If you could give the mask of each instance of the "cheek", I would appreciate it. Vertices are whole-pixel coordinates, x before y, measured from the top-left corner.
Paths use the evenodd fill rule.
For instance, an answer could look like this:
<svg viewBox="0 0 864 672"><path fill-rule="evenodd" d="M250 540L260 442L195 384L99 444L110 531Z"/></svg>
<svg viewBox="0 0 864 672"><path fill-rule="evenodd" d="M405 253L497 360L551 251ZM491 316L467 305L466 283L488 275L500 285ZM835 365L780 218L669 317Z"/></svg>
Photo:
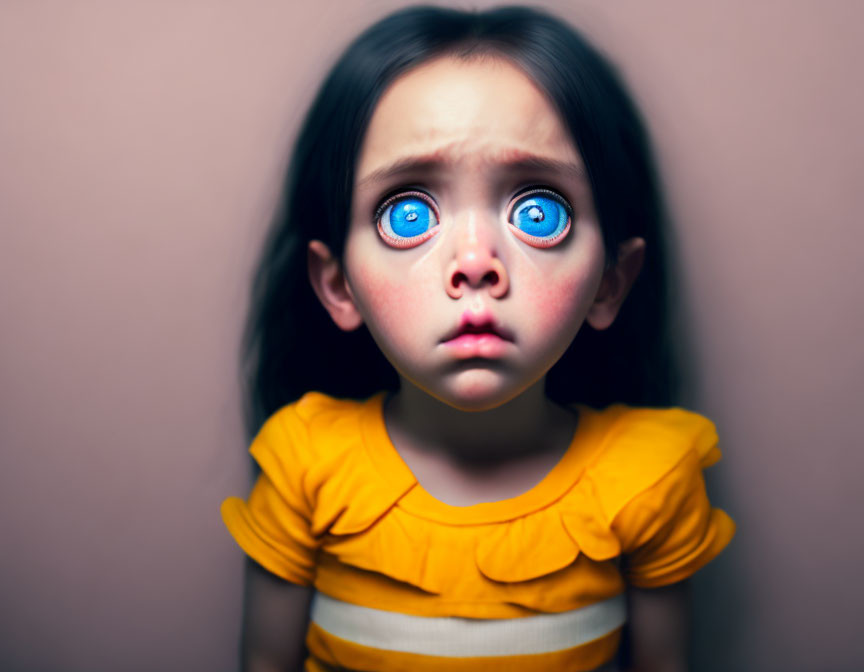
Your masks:
<svg viewBox="0 0 864 672"><path fill-rule="evenodd" d="M535 278L525 286L530 295L536 297L532 304L533 317L539 333L550 334L564 327L574 328L581 324L594 298L599 281L589 269L582 269L579 273L563 275L555 278Z"/></svg>
<svg viewBox="0 0 864 672"><path fill-rule="evenodd" d="M419 322L422 307L418 301L418 288L410 283L404 281L396 274L382 272L369 266L360 268L354 273L355 297L367 326L374 333L388 339L401 334L409 333Z"/></svg>

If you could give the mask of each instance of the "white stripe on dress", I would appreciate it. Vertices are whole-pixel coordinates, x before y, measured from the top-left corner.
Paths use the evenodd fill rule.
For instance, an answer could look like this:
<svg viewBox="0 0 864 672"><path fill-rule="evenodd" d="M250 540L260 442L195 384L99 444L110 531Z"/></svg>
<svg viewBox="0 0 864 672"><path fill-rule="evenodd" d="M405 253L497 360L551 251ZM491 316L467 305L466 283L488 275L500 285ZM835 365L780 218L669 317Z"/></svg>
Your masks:
<svg viewBox="0 0 864 672"><path fill-rule="evenodd" d="M452 657L508 656L548 653L567 649L587 643L610 633L626 622L626 602L623 594L585 607L566 612L505 619L473 619L457 617L425 617L375 609L340 601L316 591L311 606L311 621L331 635L372 648L418 654Z"/></svg>

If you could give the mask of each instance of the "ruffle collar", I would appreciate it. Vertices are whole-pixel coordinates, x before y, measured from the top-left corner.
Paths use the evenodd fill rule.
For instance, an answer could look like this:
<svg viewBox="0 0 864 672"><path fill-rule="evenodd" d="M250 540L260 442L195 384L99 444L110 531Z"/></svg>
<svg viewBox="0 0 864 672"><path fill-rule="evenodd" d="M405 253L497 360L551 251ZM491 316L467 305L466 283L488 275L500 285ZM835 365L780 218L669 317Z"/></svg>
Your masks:
<svg viewBox="0 0 864 672"><path fill-rule="evenodd" d="M328 512L326 529L332 535L324 548L346 564L381 573L431 593L440 593L453 576L452 563L460 561L455 557L436 557L453 551L453 528L476 527L469 552L480 575L494 582L514 583L532 580L569 567L581 553L595 560L604 560L620 554L620 545L598 505L591 481L581 477L603 446L596 434L603 429L597 411L578 405L579 423L566 453L541 482L516 498L464 507L450 506L431 496L419 484L390 441L383 418L384 392L369 399L361 410L360 421L367 466L372 465L379 478L369 479L369 471L352 466L351 483L343 482L344 494L329 501L342 501L342 508Z"/></svg>
<svg viewBox="0 0 864 672"><path fill-rule="evenodd" d="M331 536L324 548L345 564L380 573L433 594L441 594L462 572L473 571L495 583L518 583L537 579L569 567L581 554L598 562L620 555L620 545L592 496L592 484L583 479L562 499L550 506L506 522L475 526L473 530L443 525L435 521L415 517L401 505L394 507L361 532Z"/></svg>

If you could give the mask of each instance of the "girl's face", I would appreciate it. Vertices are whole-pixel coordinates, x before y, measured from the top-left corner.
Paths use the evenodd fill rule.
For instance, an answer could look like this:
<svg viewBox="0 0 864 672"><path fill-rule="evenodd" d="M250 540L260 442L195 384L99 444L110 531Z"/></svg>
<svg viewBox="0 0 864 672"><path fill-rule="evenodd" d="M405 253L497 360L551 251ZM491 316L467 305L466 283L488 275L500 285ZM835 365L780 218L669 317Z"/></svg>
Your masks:
<svg viewBox="0 0 864 672"><path fill-rule="evenodd" d="M503 58L488 57L466 61L443 56L407 72L385 92L373 114L358 161L351 221L344 256L345 307L339 317L328 307L340 327L350 329L362 321L402 379L451 406L465 410L485 410L506 403L542 379L567 348L586 318L602 329L611 322L598 295L604 275L604 246L582 160L551 103L522 71Z"/></svg>

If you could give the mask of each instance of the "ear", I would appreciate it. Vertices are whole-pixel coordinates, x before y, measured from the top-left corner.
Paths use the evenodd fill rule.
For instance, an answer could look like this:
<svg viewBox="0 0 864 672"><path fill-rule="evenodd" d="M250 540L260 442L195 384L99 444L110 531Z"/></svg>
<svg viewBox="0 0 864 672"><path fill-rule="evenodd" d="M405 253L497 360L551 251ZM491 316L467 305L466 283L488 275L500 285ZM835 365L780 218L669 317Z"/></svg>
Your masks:
<svg viewBox="0 0 864 672"><path fill-rule="evenodd" d="M625 241L619 245L617 261L615 265L605 270L595 300L586 317L587 322L595 329L603 330L609 327L614 321L625 299L641 270L644 260L646 243L643 238L635 237Z"/></svg>
<svg viewBox="0 0 864 672"><path fill-rule="evenodd" d="M324 243L318 240L309 241L307 260L309 279L315 293L323 306L330 315L336 325L344 331L351 331L356 329L364 323L355 303L353 294L338 260L334 258L329 249Z"/></svg>

